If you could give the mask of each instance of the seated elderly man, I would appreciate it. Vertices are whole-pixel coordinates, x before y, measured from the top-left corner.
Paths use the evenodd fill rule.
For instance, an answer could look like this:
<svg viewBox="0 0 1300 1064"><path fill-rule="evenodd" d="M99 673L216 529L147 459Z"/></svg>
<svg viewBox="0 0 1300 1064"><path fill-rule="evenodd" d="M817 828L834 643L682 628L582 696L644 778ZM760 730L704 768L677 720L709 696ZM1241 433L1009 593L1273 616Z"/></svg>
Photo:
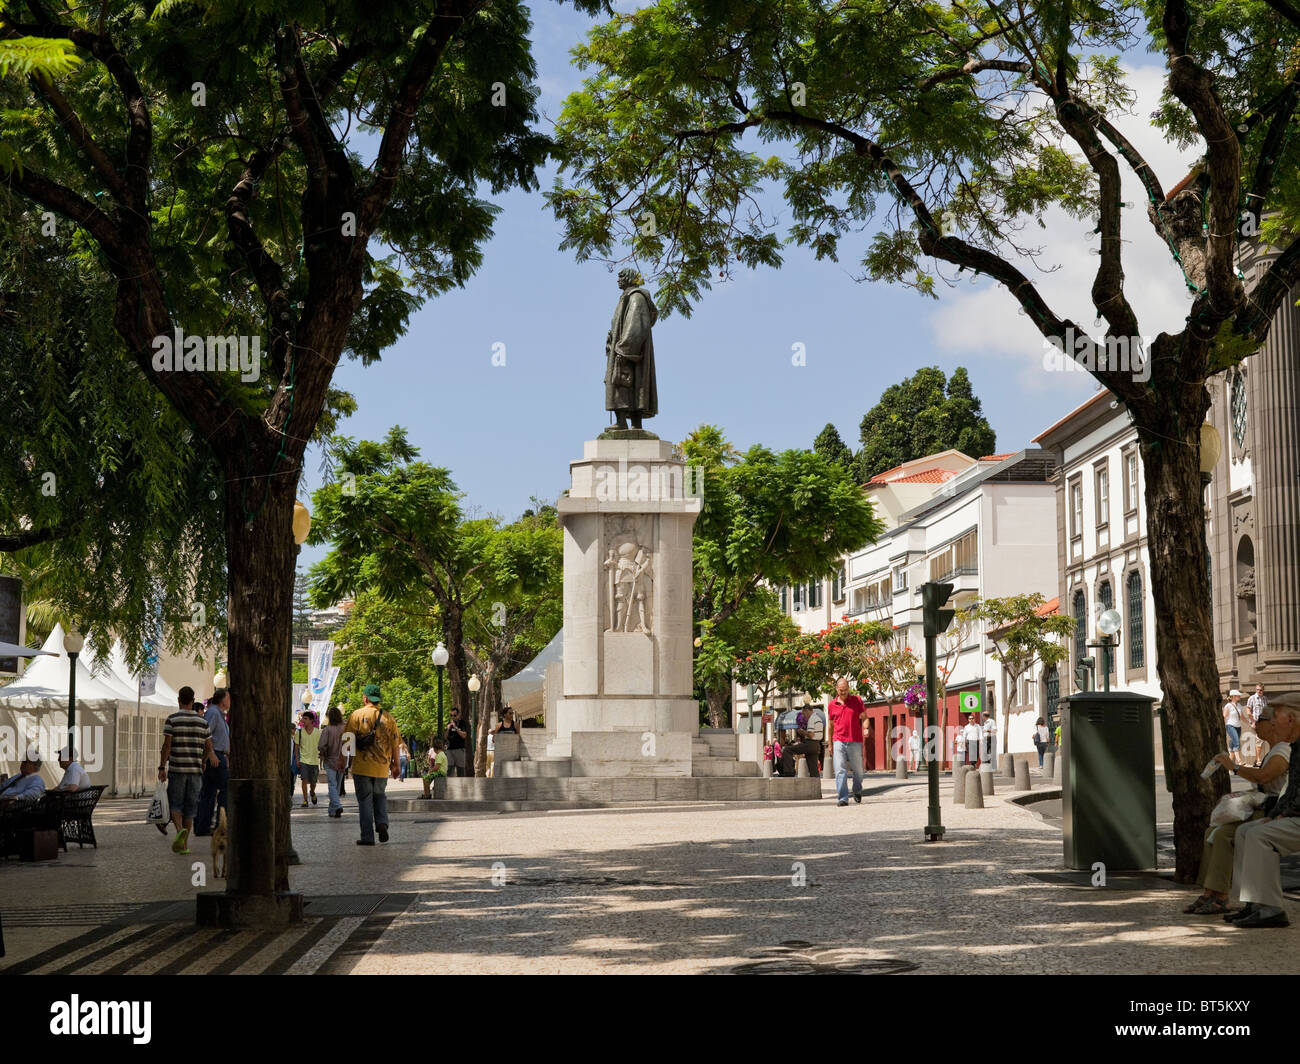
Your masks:
<svg viewBox="0 0 1300 1064"><path fill-rule="evenodd" d="M1266 814L1263 809L1257 809L1245 821L1213 825L1206 831L1198 882L1204 889L1200 897L1182 910L1185 914L1206 915L1226 912L1231 883L1235 836L1243 824L1262 819ZM1273 706L1264 706L1256 725L1259 736L1271 745L1262 767L1236 765L1227 753L1220 753L1213 759L1220 765L1251 783L1260 791L1275 798L1281 795L1287 786L1290 757L1290 743L1276 739Z"/></svg>
<svg viewBox="0 0 1300 1064"><path fill-rule="evenodd" d="M38 753L29 750L26 757L21 764L19 773L0 782L0 802L23 801L38 801L45 793L45 784L40 774L41 762Z"/></svg>
<svg viewBox="0 0 1300 1064"><path fill-rule="evenodd" d="M62 791L74 791L91 786L90 777L84 768L67 747L63 747L58 753L58 763L64 774L56 789Z"/></svg>
<svg viewBox="0 0 1300 1064"><path fill-rule="evenodd" d="M1232 884L1244 906L1223 918L1239 928L1288 927L1289 920L1284 909L1280 878L1280 857L1300 852L1300 757L1291 756L1286 790L1271 808L1265 807L1266 817L1243 824L1236 832ZM1274 732L1278 742L1296 743L1300 738L1300 694L1286 694L1273 700Z"/></svg>

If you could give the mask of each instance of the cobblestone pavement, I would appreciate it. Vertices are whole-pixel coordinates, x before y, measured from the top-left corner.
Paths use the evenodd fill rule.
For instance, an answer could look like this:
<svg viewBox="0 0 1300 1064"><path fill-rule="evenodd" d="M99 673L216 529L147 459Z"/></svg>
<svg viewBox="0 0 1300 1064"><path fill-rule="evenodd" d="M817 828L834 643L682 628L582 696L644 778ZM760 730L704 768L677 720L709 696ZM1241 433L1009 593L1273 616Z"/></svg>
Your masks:
<svg viewBox="0 0 1300 1064"><path fill-rule="evenodd" d="M105 802L96 818L101 846L40 864L0 863L0 905L8 954L0 971L389 973L474 972L815 972L836 969L866 973L1278 973L1299 971L1295 929L1238 931L1215 919L1185 917L1178 911L1192 895L1160 875L1111 876L1105 888L1089 886L1087 874L1062 871L1060 826L1008 800L1009 780L983 810L955 809L943 785L944 841L924 843L926 784L871 776L865 803L840 809L829 797L821 802L684 804L508 814L420 812L393 815L390 843L357 848L353 798L342 821L327 820L324 806L293 811L293 838L303 863L292 870L293 887L307 895L306 924L281 935L196 929L192 923L194 893L220 884L198 882L208 857L208 840L194 840L190 858L179 857L144 819L142 801ZM418 795L419 781L394 789Z"/></svg>

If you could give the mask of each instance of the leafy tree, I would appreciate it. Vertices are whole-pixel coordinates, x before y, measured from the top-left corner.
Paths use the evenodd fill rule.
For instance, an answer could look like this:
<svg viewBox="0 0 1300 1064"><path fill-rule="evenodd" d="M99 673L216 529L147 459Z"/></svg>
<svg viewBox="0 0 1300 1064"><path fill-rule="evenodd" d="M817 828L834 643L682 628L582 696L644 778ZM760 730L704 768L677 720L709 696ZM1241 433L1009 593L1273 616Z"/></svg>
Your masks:
<svg viewBox="0 0 1300 1064"><path fill-rule="evenodd" d="M740 266L780 265L787 240L834 260L857 233L870 230L869 243L853 250L866 277L908 284L927 294L967 269L1000 285L1051 347L1078 361L1128 409L1137 431L1144 470L1159 674L1169 725L1178 881L1194 880L1210 810L1225 783L1201 784L1199 770L1221 743L1199 470L1200 430L1211 401L1206 381L1256 352L1300 273L1300 241L1294 241L1300 139L1286 137L1300 102L1293 70L1300 15L1290 0L1190 5L1184 0L1054 0L1011 8L994 0L949 5L938 0L865 0L849 5L819 0L665 0L599 26L575 55L591 75L567 103L557 126L566 168L548 198L576 255L653 261L660 312L688 311L714 278ZM1187 289L1186 326L1158 335L1147 350L1129 293L1150 278L1124 267L1126 213L1119 181L1126 166L1146 189L1145 219L1168 248ZM1104 322L1097 337L1047 302L1032 278L1039 251L1021 233L1050 207L1060 208L1100 236L1087 317ZM1164 54L1167 94L1157 120L1176 138L1205 144L1204 157L1188 175L1158 175L1122 130L1134 121L1120 59L1122 51L1152 43ZM1262 229L1279 252L1244 279L1235 263ZM789 215L750 209L767 186L779 186ZM1260 221L1275 204L1281 210L1268 229ZM1138 364L1114 357L1126 347Z"/></svg>
<svg viewBox="0 0 1300 1064"><path fill-rule="evenodd" d="M903 381L886 388L877 404L863 417L860 426L861 449L856 457L856 472L863 482L884 471L908 461L949 449L955 449L976 458L994 453L997 437L981 411L980 400L973 395L966 369L958 367L949 380L939 367L924 367Z"/></svg>
<svg viewBox="0 0 1300 1064"><path fill-rule="evenodd" d="M292 610L293 628L292 640L295 647L305 647L313 635L313 625L312 608L307 574L300 567L295 573Z"/></svg>
<svg viewBox="0 0 1300 1064"><path fill-rule="evenodd" d="M479 671L483 685L476 761L486 762L486 723L499 698L499 681L521 667L557 633L562 619L562 534L555 520L534 516L502 528L495 518L464 519L459 494L448 470L423 463L401 428L391 429L382 444L335 437L329 446L338 477L315 492L311 542L332 544L329 555L312 569L313 598L319 605L361 590L371 590L382 599L425 614L426 629L436 615L448 653L447 676L452 703L468 715L472 705L468 685L471 672Z"/></svg>
<svg viewBox="0 0 1300 1064"><path fill-rule="evenodd" d="M831 423L827 423L815 440L812 448L815 453L854 472L854 456L852 451L843 441L836 427Z"/></svg>
<svg viewBox="0 0 1300 1064"><path fill-rule="evenodd" d="M727 727L726 711L735 661L766 646L786 641L797 636L799 629L780 608L776 593L769 588L759 586L752 591L729 618L719 623L706 619L700 622L694 665L695 680L707 705L708 726L718 728Z"/></svg>
<svg viewBox="0 0 1300 1064"><path fill-rule="evenodd" d="M869 543L883 528L863 492L844 467L810 451L795 449L776 454L757 444L732 465L723 464L731 445L700 431L681 445L687 461L703 470L703 505L694 529L694 554L696 570L695 619L719 624L732 616L761 582L778 586L837 571L843 555Z"/></svg>
<svg viewBox="0 0 1300 1064"><path fill-rule="evenodd" d="M1013 693L1018 689L1020 678L1029 673L1040 663L1049 668L1068 657L1067 638L1074 634L1076 623L1073 618L1055 612L1044 615L1039 613L1046 600L1040 593L983 599L958 612L958 620L979 622L985 626L985 636L992 648L991 656L1003 665L1001 701L1004 717L1002 752L1007 753Z"/></svg>
<svg viewBox="0 0 1300 1064"><path fill-rule="evenodd" d="M343 354L369 362L398 337L421 300L465 283L477 267L497 209L479 193L533 185L549 141L529 127L537 119L527 11L518 1L428 0L306 7L280 0L255 5L106 2L53 11L41 0L6 0L0 15L4 77L0 82L0 142L8 189L38 218L48 211L76 238L79 261L112 285L113 325L143 377L201 437L218 470L227 555L229 666L244 713L233 737L232 771L252 778L277 778L288 756L283 718L293 579L292 506L305 449L329 401L332 375ZM260 363L240 376L191 362L180 372L161 358L180 329L187 337L238 337L262 343ZM288 819L245 811L231 820L261 833L276 822L276 882L257 889L287 890ZM46 53L27 67L13 61L17 48L31 44L81 60L51 79L58 61ZM227 890L249 889L236 862Z"/></svg>

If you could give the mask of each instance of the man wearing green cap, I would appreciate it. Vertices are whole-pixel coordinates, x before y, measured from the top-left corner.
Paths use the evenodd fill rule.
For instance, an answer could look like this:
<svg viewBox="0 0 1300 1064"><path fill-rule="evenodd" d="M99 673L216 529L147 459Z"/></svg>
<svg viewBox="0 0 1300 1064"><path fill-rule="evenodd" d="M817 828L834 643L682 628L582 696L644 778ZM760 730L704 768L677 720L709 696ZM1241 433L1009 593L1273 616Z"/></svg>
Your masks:
<svg viewBox="0 0 1300 1064"><path fill-rule="evenodd" d="M388 841L388 812L386 798L386 786L389 778L397 778L399 771L398 749L401 743L401 736L393 716L381 708L381 693L378 685L370 684L364 687L362 707L350 714L344 729L343 748L354 752L351 770L355 784L361 835L357 845L374 846L376 829L380 842Z"/></svg>

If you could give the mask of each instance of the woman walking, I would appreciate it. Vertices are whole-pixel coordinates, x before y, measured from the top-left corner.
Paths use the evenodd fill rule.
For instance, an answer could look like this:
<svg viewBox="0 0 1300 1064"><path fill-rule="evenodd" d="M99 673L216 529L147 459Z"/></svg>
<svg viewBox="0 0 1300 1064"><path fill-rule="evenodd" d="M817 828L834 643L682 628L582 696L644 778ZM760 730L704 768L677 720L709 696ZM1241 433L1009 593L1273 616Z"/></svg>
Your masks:
<svg viewBox="0 0 1300 1064"><path fill-rule="evenodd" d="M1034 743L1037 750L1039 767L1042 768L1044 763L1044 755L1048 745L1050 733L1045 721L1044 717L1039 717L1036 722L1035 728Z"/></svg>
<svg viewBox="0 0 1300 1064"><path fill-rule="evenodd" d="M326 774L328 791L328 817L338 819L342 816L341 788L345 765L342 748L343 719L339 707L333 706L327 712L327 724L321 731L318 746L318 756Z"/></svg>

